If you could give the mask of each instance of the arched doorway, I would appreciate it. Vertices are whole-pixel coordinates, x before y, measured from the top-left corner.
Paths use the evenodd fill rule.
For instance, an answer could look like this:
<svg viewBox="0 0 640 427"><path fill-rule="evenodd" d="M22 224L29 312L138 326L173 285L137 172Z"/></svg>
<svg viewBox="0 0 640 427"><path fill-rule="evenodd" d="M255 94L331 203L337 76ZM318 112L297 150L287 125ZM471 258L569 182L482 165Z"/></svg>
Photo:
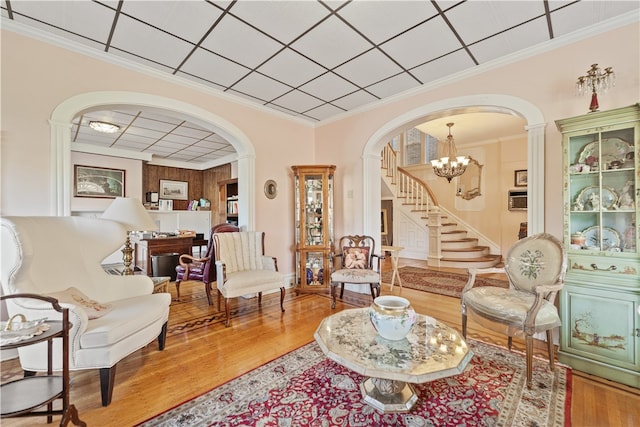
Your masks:
<svg viewBox="0 0 640 427"><path fill-rule="evenodd" d="M442 100L412 110L388 122L378 129L368 140L363 151L363 219L364 229L367 234L380 237L380 228L379 219L381 186L380 170L381 152L387 140L401 130L437 118L464 112L503 112L520 116L526 120L528 177L528 206L527 217L529 235L544 231L544 132L545 124L542 112L528 101L512 96L487 94L489 95L474 95Z"/></svg>
<svg viewBox="0 0 640 427"><path fill-rule="evenodd" d="M70 215L72 179L71 156L71 138L70 131L73 118L79 113L91 108L124 105L151 107L163 110L175 116L184 118L205 128L213 131L225 138L236 149L238 166L238 189L240 199L246 201L245 207L239 214L239 224L249 229L253 229L255 224L255 209L253 201L255 196L255 150L248 137L239 129L223 118L196 106L172 99L148 94L131 92L92 92L75 96L61 103L52 113L50 122L51 132L51 214L59 216Z"/></svg>

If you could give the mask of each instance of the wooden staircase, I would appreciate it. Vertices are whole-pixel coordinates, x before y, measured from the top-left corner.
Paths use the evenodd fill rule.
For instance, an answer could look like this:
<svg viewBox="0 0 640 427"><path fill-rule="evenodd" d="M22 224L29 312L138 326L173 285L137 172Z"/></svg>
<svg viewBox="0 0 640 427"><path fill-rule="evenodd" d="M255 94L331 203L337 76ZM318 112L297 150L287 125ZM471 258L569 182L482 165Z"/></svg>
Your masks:
<svg viewBox="0 0 640 427"><path fill-rule="evenodd" d="M382 160L383 178L403 207L405 213L412 216L418 222L424 222L431 237L437 234L437 248L429 247L428 265L433 267L472 268L480 268L493 267L501 262L501 255L491 254L488 246L480 245L477 237L467 235L470 234L464 227L460 227L456 222L449 221L445 214L441 214L436 197L427 184L407 171L397 165L395 152L388 143L383 152Z"/></svg>

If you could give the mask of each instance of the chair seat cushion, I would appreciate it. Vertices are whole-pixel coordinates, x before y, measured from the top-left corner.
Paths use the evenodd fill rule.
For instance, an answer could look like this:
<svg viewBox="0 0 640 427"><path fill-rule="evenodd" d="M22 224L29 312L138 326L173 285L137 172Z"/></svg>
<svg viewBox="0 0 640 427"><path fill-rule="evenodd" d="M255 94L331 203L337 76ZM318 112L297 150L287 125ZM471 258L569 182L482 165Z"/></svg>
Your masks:
<svg viewBox="0 0 640 427"><path fill-rule="evenodd" d="M334 271L331 275L331 281L337 283L378 283L380 279L380 275L377 271L363 269L342 269Z"/></svg>
<svg viewBox="0 0 640 427"><path fill-rule="evenodd" d="M122 340L164 317L171 300L170 293L156 293L158 294L145 295L111 302L112 307L111 311L102 317L89 321L86 329L80 338L80 345L82 349L112 346Z"/></svg>
<svg viewBox="0 0 640 427"><path fill-rule="evenodd" d="M245 270L227 274L226 280L223 284L218 280L218 288L225 298L232 298L273 289L278 289L285 286L285 280L283 275L277 271L269 270Z"/></svg>
<svg viewBox="0 0 640 427"><path fill-rule="evenodd" d="M523 326L528 309L533 305L536 296L527 292L523 292L511 289L507 289L487 286L483 287L473 288L462 295L463 303L468 308L483 316L495 319L502 319L507 324L515 326ZM556 307L552 304L545 300L542 305L535 320L535 328L536 332L545 330L562 325Z"/></svg>

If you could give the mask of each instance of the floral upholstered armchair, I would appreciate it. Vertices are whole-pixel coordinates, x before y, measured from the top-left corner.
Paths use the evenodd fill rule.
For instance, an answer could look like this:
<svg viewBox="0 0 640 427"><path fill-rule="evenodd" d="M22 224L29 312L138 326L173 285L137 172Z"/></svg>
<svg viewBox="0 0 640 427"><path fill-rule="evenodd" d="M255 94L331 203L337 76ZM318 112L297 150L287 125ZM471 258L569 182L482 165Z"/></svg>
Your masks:
<svg viewBox="0 0 640 427"><path fill-rule="evenodd" d="M344 287L344 283L363 284L369 284L372 298L375 298L380 295L380 285L381 281L380 266L380 257L375 252L375 241L372 236L360 235L349 235L341 237L338 243L339 254L337 256L340 260L340 266L331 275L331 291L332 299L331 308L335 308L336 304L336 287L341 286L340 298L343 299Z"/></svg>
<svg viewBox="0 0 640 427"><path fill-rule="evenodd" d="M469 278L461 296L462 324L462 333L466 338L467 328L467 314L472 315L474 320L487 328L508 334L508 346L511 350L513 336L524 336L526 347L526 364L527 386L532 387L533 335L546 331L550 369L554 370L554 354L553 329L561 325L561 320L554 304L557 294L563 286L567 264L567 258L565 248L559 240L550 234L540 233L520 240L514 244L507 254L504 268L469 269ZM474 287L476 275L489 273L506 273L509 281L509 289L492 286Z"/></svg>

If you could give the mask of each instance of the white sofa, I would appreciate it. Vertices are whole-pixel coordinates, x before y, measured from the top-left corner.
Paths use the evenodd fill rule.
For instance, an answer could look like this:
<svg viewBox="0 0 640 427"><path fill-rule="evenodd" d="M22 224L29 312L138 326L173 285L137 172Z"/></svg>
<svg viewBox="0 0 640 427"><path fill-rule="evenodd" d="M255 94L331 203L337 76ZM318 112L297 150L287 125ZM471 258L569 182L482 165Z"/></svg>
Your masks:
<svg viewBox="0 0 640 427"><path fill-rule="evenodd" d="M59 294L72 286L89 298L107 307L100 318L88 319L92 311L90 305L67 302L60 296L61 305L68 307L71 326L69 340L69 370L99 369L103 407L109 405L112 397L116 364L125 357L145 346L157 338L160 350L164 349L171 296L166 293L153 294L153 283L149 277L139 275L129 276L108 275L102 268L101 262L121 247L126 238L126 231L121 224L109 220L80 217L5 217L0 220L1 244L0 278L3 294L27 293L44 295ZM21 313L31 320L47 317L51 320L60 319L60 313L52 310L49 304L37 304L33 300L13 299L6 302L9 316ZM27 376L47 370L46 343L19 348L20 363ZM61 356L54 359L54 368L59 371L62 365ZM54 351L56 356L62 351Z"/></svg>

